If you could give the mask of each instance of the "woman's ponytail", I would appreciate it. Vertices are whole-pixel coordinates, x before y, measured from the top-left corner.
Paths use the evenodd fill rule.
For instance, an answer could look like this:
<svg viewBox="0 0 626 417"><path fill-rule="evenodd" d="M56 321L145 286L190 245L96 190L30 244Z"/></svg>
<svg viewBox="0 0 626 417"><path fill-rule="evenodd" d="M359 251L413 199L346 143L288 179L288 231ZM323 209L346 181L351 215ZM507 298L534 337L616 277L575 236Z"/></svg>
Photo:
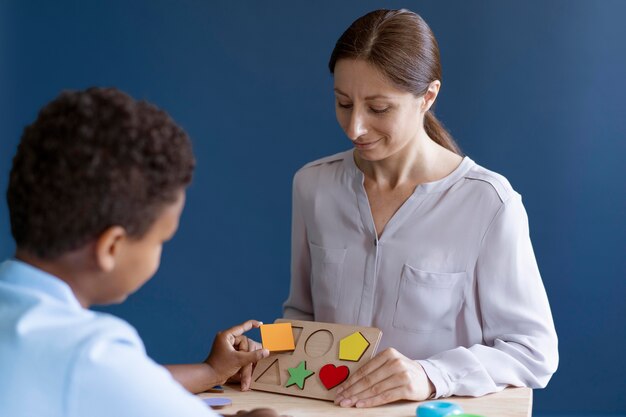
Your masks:
<svg viewBox="0 0 626 417"><path fill-rule="evenodd" d="M424 127L427 134L434 142L455 153L462 156L462 152L450 134L440 121L436 117L432 110L426 112L424 119Z"/></svg>

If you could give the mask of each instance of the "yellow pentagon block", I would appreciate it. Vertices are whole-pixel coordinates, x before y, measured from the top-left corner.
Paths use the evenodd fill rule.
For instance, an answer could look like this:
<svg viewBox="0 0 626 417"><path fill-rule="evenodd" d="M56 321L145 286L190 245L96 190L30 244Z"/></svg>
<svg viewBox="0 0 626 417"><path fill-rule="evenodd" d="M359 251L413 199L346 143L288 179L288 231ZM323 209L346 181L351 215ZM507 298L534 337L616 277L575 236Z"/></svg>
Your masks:
<svg viewBox="0 0 626 417"><path fill-rule="evenodd" d="M360 332L356 332L340 340L339 355L339 359L343 360L359 362L361 358L364 353L370 345L370 344Z"/></svg>

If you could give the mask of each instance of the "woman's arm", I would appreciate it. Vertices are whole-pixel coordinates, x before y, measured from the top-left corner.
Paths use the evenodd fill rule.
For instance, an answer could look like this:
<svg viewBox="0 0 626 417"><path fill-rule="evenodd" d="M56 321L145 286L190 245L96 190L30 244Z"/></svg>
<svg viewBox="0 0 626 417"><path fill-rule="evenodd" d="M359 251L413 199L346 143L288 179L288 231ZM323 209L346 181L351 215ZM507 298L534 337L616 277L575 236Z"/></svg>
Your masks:
<svg viewBox="0 0 626 417"><path fill-rule="evenodd" d="M558 342L546 293L543 285L530 240L527 215L521 201L519 194L515 193L503 205L492 221L483 239L475 268L478 301L482 318L483 343L466 348L460 347L444 352L420 362L436 388L436 397L455 395L477 396L497 391L509 386L545 387L558 365Z"/></svg>
<svg viewBox="0 0 626 417"><path fill-rule="evenodd" d="M283 303L283 315L285 318L301 320L314 320L313 307L310 282L311 266L311 262L305 222L304 217L301 191L302 187L299 172L294 177L292 193L292 225L291 248L291 280L289 298Z"/></svg>

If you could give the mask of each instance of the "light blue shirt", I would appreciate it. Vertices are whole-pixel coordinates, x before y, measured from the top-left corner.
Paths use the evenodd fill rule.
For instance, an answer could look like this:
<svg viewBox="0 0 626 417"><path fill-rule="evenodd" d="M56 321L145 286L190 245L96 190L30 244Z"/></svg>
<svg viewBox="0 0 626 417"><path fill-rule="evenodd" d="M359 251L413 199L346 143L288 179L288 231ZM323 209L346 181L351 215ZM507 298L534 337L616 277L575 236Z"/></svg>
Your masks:
<svg viewBox="0 0 626 417"><path fill-rule="evenodd" d="M0 416L13 417L62 417L121 417L126 416L141 417L216 416L214 412L175 381L167 370L154 362L146 355L144 346L136 331L128 323L109 315L84 309L65 282L41 270L20 261L8 260L0 265Z"/></svg>

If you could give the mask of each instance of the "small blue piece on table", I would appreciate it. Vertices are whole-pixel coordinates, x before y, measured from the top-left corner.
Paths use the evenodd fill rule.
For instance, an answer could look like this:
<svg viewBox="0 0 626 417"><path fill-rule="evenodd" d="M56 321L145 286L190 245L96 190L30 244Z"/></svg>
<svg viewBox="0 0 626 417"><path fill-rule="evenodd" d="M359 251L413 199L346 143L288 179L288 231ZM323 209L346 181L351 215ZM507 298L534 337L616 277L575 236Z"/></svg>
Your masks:
<svg viewBox="0 0 626 417"><path fill-rule="evenodd" d="M231 399L223 397L210 397L208 398L202 398L202 400L207 406L219 408L231 405L232 403Z"/></svg>
<svg viewBox="0 0 626 417"><path fill-rule="evenodd" d="M450 402L434 401L436 402L429 402L419 405L416 410L416 417L438 417L455 416L459 415L463 413L461 407L454 403Z"/></svg>

